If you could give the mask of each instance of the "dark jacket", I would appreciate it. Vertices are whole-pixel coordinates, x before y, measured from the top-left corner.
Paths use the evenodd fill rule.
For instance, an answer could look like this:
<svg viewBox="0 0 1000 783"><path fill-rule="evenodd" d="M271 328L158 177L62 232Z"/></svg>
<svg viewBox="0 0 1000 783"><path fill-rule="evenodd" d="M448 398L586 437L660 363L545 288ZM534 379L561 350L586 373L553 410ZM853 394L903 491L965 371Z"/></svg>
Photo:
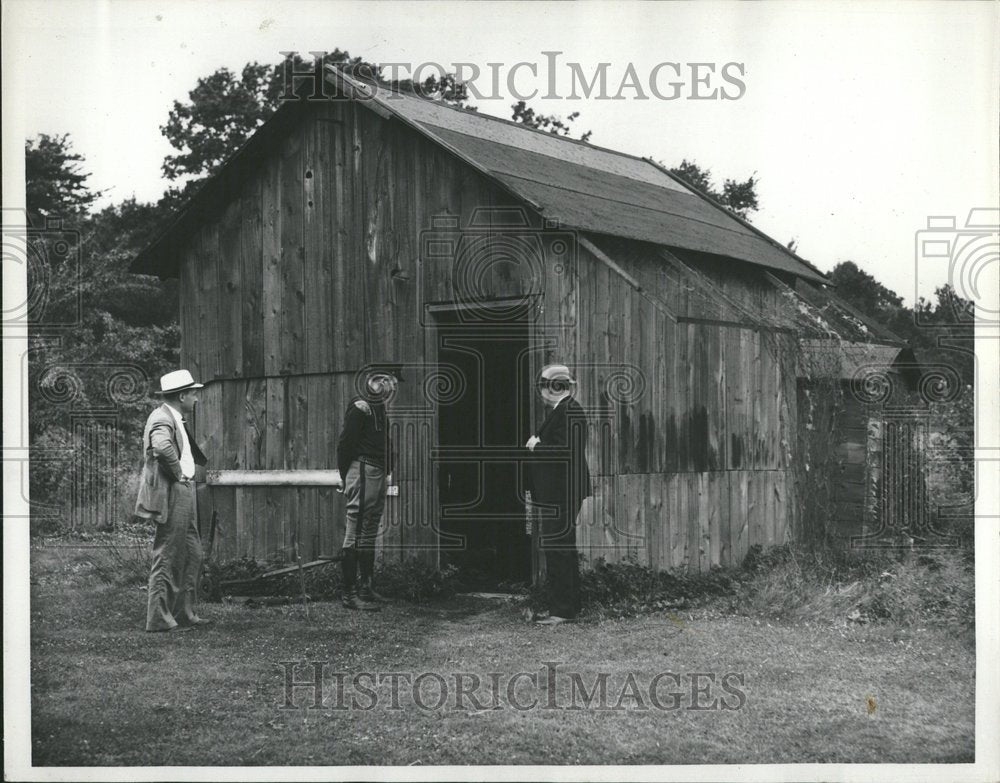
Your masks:
<svg viewBox="0 0 1000 783"><path fill-rule="evenodd" d="M574 511L578 510L584 499L592 494L589 467L586 460L587 420L583 409L573 397L566 397L554 408L548 409L545 419L536 434L540 440L528 459L527 487L532 493L532 500L536 503L564 506Z"/></svg>
<svg viewBox="0 0 1000 783"><path fill-rule="evenodd" d="M143 442L144 460L135 509L135 516L153 520L159 524L165 523L170 486L183 478L180 465L181 441L174 417L167 405L163 404L153 411L148 418L144 429ZM206 465L206 459L190 431L186 430L195 465Z"/></svg>
<svg viewBox="0 0 1000 783"><path fill-rule="evenodd" d="M383 465L387 474L392 472L391 451L389 445L389 421L384 404L376 402L366 402L360 397L352 399L345 413L343 428L337 444L337 466L344 480L352 462L361 456L380 461Z"/></svg>

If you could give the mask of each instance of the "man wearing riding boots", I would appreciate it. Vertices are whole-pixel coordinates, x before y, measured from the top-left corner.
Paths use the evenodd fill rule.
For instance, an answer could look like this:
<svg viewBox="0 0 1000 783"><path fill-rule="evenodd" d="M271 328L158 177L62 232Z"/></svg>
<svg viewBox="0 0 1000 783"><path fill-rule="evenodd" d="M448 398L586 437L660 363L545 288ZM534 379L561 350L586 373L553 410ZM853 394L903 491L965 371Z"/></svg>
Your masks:
<svg viewBox="0 0 1000 783"><path fill-rule="evenodd" d="M373 591L373 579L376 536L384 508L387 489L387 478L392 471L389 426L386 408L402 379L401 364L370 365L363 372L361 395L352 399L345 414L344 424L337 446L337 464L346 501L347 515L346 532L343 544L343 603L348 609L378 611L380 597ZM360 585L357 578L360 570Z"/></svg>

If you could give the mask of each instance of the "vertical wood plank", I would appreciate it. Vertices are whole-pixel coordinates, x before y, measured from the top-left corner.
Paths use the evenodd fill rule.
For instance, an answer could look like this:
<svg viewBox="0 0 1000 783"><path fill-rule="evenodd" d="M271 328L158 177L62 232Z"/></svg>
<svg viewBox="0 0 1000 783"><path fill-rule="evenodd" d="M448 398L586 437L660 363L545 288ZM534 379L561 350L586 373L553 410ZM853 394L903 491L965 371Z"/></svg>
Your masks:
<svg viewBox="0 0 1000 783"><path fill-rule="evenodd" d="M263 259L261 293L263 323L262 328L263 369L265 375L277 375L281 369L280 327L282 318L281 311L281 289L282 285L281 264L281 158L275 155L267 161L262 183L262 239Z"/></svg>
<svg viewBox="0 0 1000 783"><path fill-rule="evenodd" d="M681 534L683 538L683 568L689 572L697 572L699 565L697 547L698 529L696 493L692 491L692 473L680 473L679 478L679 490L680 494L679 509L679 523Z"/></svg>
<svg viewBox="0 0 1000 783"><path fill-rule="evenodd" d="M215 541L212 550L212 557L215 562L226 562L237 557L236 536L236 512L235 499L236 489L232 487L213 487L212 491L216 517Z"/></svg>
<svg viewBox="0 0 1000 783"><path fill-rule="evenodd" d="M268 465L266 457L267 430L268 426L267 405L267 379L250 379L245 383L242 410L245 425L242 429L244 436L244 459L246 469L265 469Z"/></svg>
<svg viewBox="0 0 1000 783"><path fill-rule="evenodd" d="M753 415L749 425L752 433L752 461L750 467L757 469L763 468L765 464L763 449L764 440L763 435L766 431L763 421L764 415L764 397L761 383L762 357L761 334L758 330L751 333L752 345L752 363L749 369L749 377L751 381Z"/></svg>
<svg viewBox="0 0 1000 783"><path fill-rule="evenodd" d="M347 235L348 228L346 187L345 180L348 175L346 167L343 103L334 102L328 108L330 115L326 128L331 149L332 167L332 179L325 191L330 234L332 238L331 249L333 255L332 264L331 361L334 370L340 371L349 368L345 346L349 341L347 326L350 321L347 315L348 299L346 282L348 278Z"/></svg>
<svg viewBox="0 0 1000 783"><path fill-rule="evenodd" d="M305 131L303 158L303 239L304 251L303 268L305 299L304 306L304 329L305 345L304 368L307 372L329 372L331 368L332 350L331 343L333 339L330 316L330 303L332 298L333 258L327 233L327 180L330 174L329 147L325 123L315 115Z"/></svg>
<svg viewBox="0 0 1000 783"><path fill-rule="evenodd" d="M289 376L285 383L285 414L288 418L285 422L283 444L285 451L284 463L290 469L317 469L312 467L315 463L310 460L309 439L309 406L312 376Z"/></svg>
<svg viewBox="0 0 1000 783"><path fill-rule="evenodd" d="M263 272L265 261L263 240L262 201L262 174L257 174L249 179L241 199L242 214L240 224L241 301L242 307L241 324L243 375L249 377L261 376L264 372L264 323Z"/></svg>
<svg viewBox="0 0 1000 783"><path fill-rule="evenodd" d="M762 494L763 473L759 471L748 471L747 495L748 509L749 539L749 546L764 545Z"/></svg>
<svg viewBox="0 0 1000 783"><path fill-rule="evenodd" d="M285 428L286 424L285 391L286 379L280 378L266 378L266 412L265 419L266 423L264 452L266 470L283 469L287 467L286 456Z"/></svg>
<svg viewBox="0 0 1000 783"><path fill-rule="evenodd" d="M680 364L682 357L678 350L678 346L682 327L675 322L668 319L665 323L665 384L663 398L663 413L665 425L661 438L664 452L664 471L675 472L680 470L678 443L678 433L682 412L679 407L680 387Z"/></svg>
<svg viewBox="0 0 1000 783"><path fill-rule="evenodd" d="M234 538L237 558L247 557L253 554L251 538L248 534L249 528L252 522L248 512L252 511L252 505L247 508L247 489L236 487L234 495L235 504L234 523Z"/></svg>
<svg viewBox="0 0 1000 783"><path fill-rule="evenodd" d="M307 296L314 297L319 292L305 290L304 269L303 204L304 182L302 143L302 129L286 138L282 146L280 182L279 237L280 244L279 341L280 354L278 364L280 373L296 373L305 370L305 303Z"/></svg>
<svg viewBox="0 0 1000 783"><path fill-rule="evenodd" d="M723 512L721 498L723 483L726 473L719 471L714 471L706 475L707 483L707 498L708 552L708 567L719 567L722 563L722 529L721 516Z"/></svg>
<svg viewBox="0 0 1000 783"><path fill-rule="evenodd" d="M711 548L710 508L709 485L709 473L702 472L694 475L698 502L698 570L702 573L708 572L710 568Z"/></svg>
<svg viewBox="0 0 1000 783"><path fill-rule="evenodd" d="M750 545L748 483L749 471L741 470L732 472L730 487L731 496L730 505L733 515L730 530L733 564L738 566L745 557Z"/></svg>
<svg viewBox="0 0 1000 783"><path fill-rule="evenodd" d="M677 470L681 472L695 469L690 459L689 440L689 432L691 420L690 408L693 362L689 352L691 340L690 333L692 325L680 322L677 326L677 353L676 366L677 370L676 387L676 402L678 414L677 445Z"/></svg>
<svg viewBox="0 0 1000 783"><path fill-rule="evenodd" d="M241 220L241 200L237 198L227 204L222 214L218 235L218 253L219 319L217 340L219 355L219 377L228 378L240 376L243 371L242 308Z"/></svg>
<svg viewBox="0 0 1000 783"><path fill-rule="evenodd" d="M734 566L732 555L732 540L731 527L733 516L731 490L731 484L733 480L734 472L730 471L726 471L718 473L718 492L719 526L717 537L719 548L719 564L724 567Z"/></svg>

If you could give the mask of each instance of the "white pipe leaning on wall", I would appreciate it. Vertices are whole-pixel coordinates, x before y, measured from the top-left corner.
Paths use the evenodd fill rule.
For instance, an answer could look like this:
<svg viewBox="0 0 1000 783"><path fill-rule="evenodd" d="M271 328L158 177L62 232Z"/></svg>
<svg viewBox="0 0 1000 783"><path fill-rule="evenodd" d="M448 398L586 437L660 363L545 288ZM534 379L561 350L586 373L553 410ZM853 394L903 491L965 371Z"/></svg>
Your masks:
<svg viewBox="0 0 1000 783"><path fill-rule="evenodd" d="M210 470L206 472L206 483L211 486L333 486L340 482L340 471L335 470Z"/></svg>

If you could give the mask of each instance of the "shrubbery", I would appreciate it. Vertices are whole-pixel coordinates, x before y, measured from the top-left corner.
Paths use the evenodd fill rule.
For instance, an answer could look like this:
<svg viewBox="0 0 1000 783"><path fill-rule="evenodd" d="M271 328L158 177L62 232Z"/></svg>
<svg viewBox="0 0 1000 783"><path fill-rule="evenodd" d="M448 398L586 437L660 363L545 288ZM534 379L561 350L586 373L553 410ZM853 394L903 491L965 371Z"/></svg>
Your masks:
<svg viewBox="0 0 1000 783"><path fill-rule="evenodd" d="M931 551L926 554L878 552L853 557L827 552L803 552L787 545L764 550L759 546L752 547L740 568L716 569L704 574L668 573L641 565L633 558L617 563L607 563L601 558L580 575L585 617L623 617L702 606L737 614L787 621L844 622L889 622L903 626L942 625L970 631L974 629L975 587L971 552L960 550ZM545 588L531 590L527 599L534 609L545 605Z"/></svg>
<svg viewBox="0 0 1000 783"><path fill-rule="evenodd" d="M608 563L602 558L596 559L592 568L581 570L581 595L585 613L603 616L626 617L654 611L686 607L697 601L730 593L733 589L734 575L727 570L716 569L704 574L671 573L640 565L633 556L619 563Z"/></svg>
<svg viewBox="0 0 1000 783"><path fill-rule="evenodd" d="M885 551L851 558L831 553L801 553L786 546L762 552L756 547L748 555L733 594L727 598L728 609L736 613L792 621L843 622L891 622L902 626L943 625L974 630L975 586L971 554L958 550L931 551L925 554L904 553L899 557Z"/></svg>
<svg viewBox="0 0 1000 783"><path fill-rule="evenodd" d="M401 563L385 563L377 571L375 580L377 591L384 596L399 598L415 603L425 603L429 601L452 597L460 588L459 572L456 567L448 565L441 569L429 566L415 558L411 558Z"/></svg>

